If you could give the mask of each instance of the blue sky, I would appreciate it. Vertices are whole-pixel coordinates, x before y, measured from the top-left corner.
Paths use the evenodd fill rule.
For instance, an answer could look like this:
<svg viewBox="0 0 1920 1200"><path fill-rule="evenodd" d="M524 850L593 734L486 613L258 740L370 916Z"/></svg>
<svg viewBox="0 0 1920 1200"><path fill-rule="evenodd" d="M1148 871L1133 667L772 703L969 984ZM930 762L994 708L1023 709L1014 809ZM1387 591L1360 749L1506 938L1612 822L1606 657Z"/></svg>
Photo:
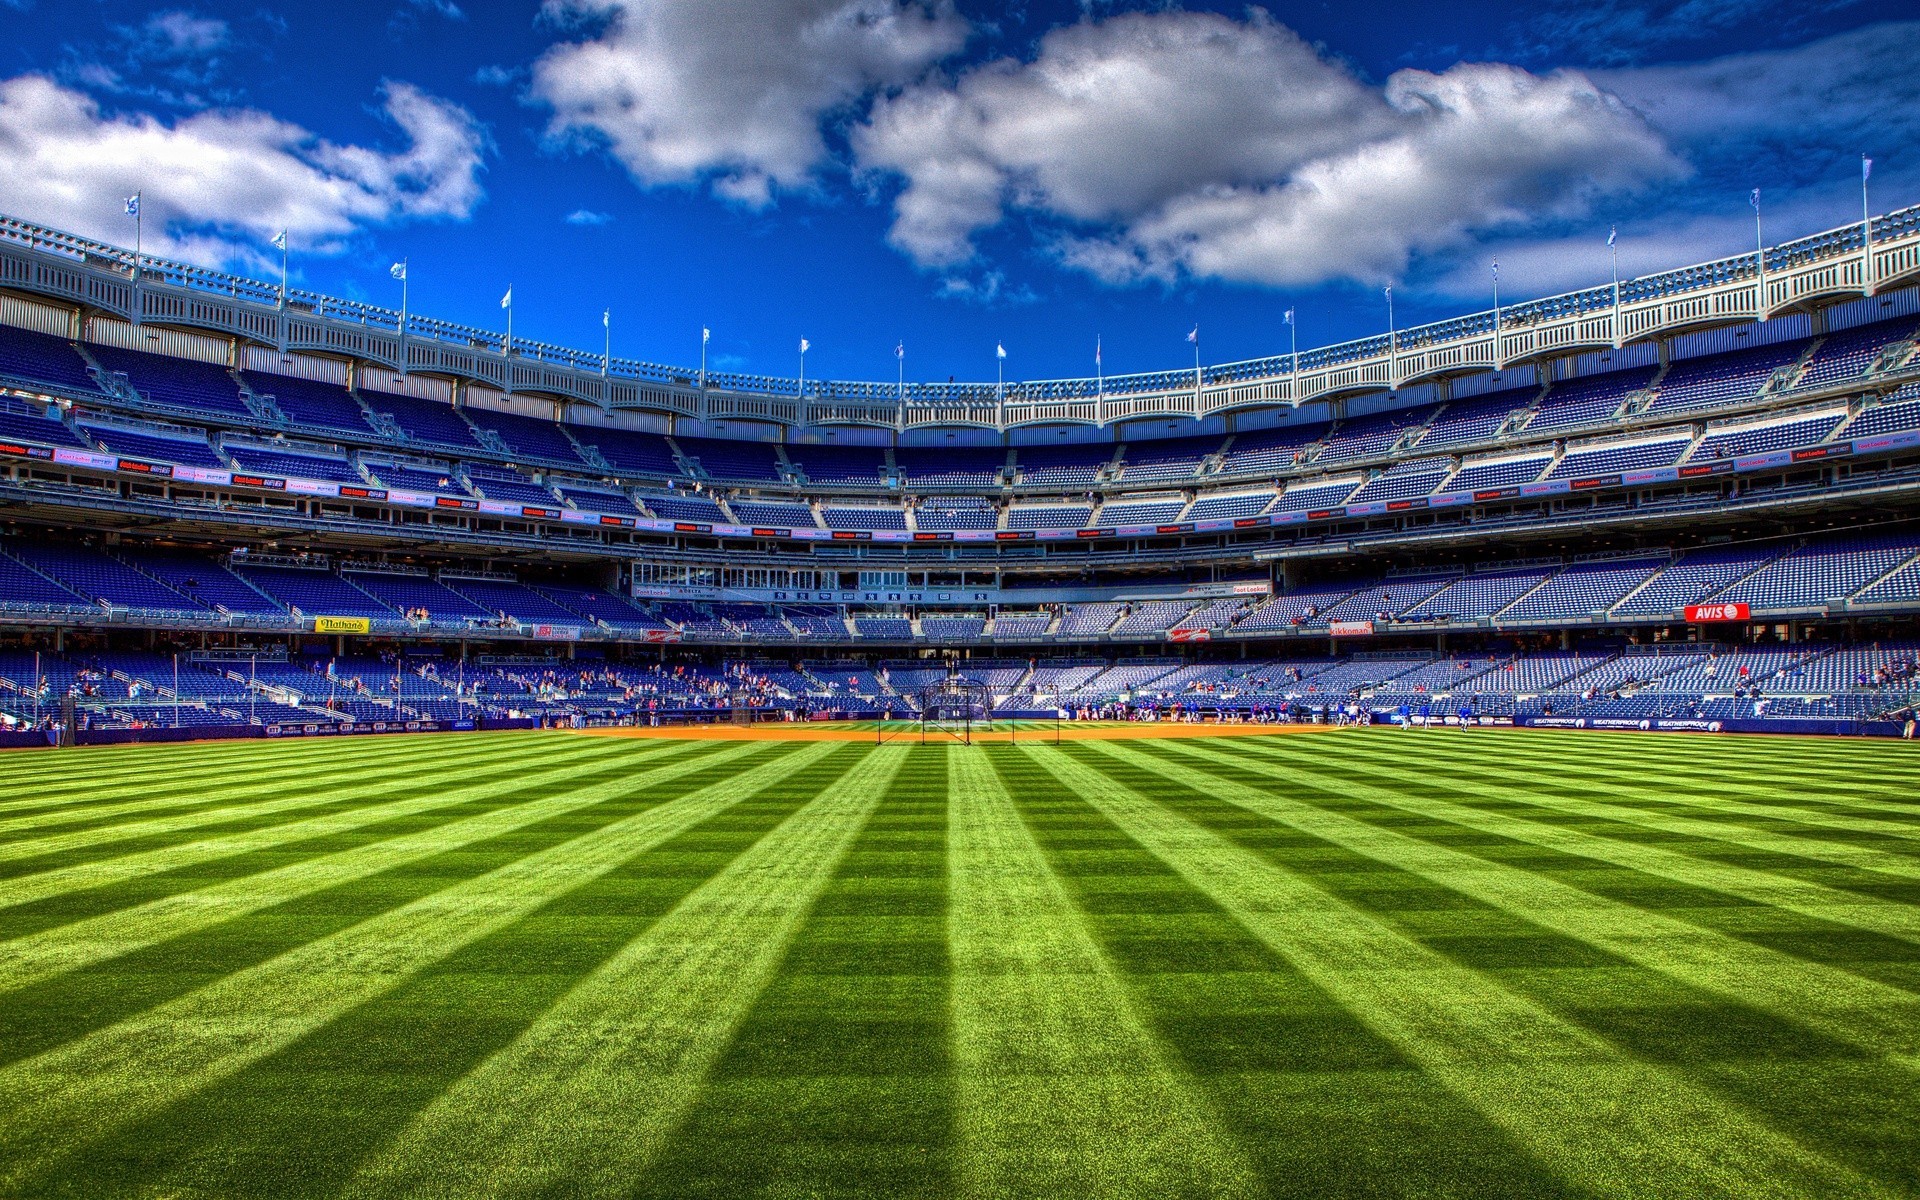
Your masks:
<svg viewBox="0 0 1920 1200"><path fill-rule="evenodd" d="M128 242L124 194L143 191L148 249L272 277L272 233L291 229L296 284L398 306L388 264L407 258L414 311L498 328L500 294L514 287L516 335L598 349L602 308L611 308L614 353L691 365L709 325L711 367L792 375L803 336L809 376L892 379L900 341L910 379L993 378L995 344L1005 343L1009 379L1091 374L1096 336L1109 374L1188 365L1194 324L1209 363L1285 351L1284 309L1298 309L1303 347L1383 331L1388 281L1402 326L1487 305L1489 261L1499 256L1503 301L1605 280L1605 229L1618 224L1623 272L1659 269L1752 246L1749 188L1762 187L1769 242L1859 218L1859 154L1873 153L1875 211L1920 203L1920 21L1895 1L1560 0L1518 13L1504 4L984 5L928 0L610 0L141 4L104 0L0 0L0 212Z"/></svg>

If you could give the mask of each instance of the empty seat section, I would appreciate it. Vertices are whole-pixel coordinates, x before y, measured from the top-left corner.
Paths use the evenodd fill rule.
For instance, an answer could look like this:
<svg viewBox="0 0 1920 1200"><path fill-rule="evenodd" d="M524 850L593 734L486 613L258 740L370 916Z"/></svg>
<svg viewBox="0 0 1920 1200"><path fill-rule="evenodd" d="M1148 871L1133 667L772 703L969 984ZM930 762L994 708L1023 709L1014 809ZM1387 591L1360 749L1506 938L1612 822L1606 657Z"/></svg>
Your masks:
<svg viewBox="0 0 1920 1200"><path fill-rule="evenodd" d="M1186 514L1187 519L1196 521L1203 520L1250 517L1258 515L1265 511L1276 497L1272 491L1248 494L1206 496L1196 500Z"/></svg>
<svg viewBox="0 0 1920 1200"><path fill-rule="evenodd" d="M1547 620L1561 618L1584 618L1606 611L1666 563L1664 558L1602 563L1577 564L1568 568L1501 614L1503 620Z"/></svg>
<svg viewBox="0 0 1920 1200"><path fill-rule="evenodd" d="M1887 347L1908 338L1914 333L1913 319L1909 317L1854 328L1829 335L1814 353L1795 386L1804 389L1851 381L1862 377L1876 362Z"/></svg>
<svg viewBox="0 0 1920 1200"><path fill-rule="evenodd" d="M615 471L622 474L669 478L682 475L669 443L664 435L616 428L581 425L574 428L575 438L584 445L593 447Z"/></svg>
<svg viewBox="0 0 1920 1200"><path fill-rule="evenodd" d="M1447 460L1426 459L1395 464L1379 476L1367 482L1346 499L1346 505L1411 498L1430 494L1451 471L1451 463Z"/></svg>
<svg viewBox="0 0 1920 1200"><path fill-rule="evenodd" d="M1373 459L1386 456L1404 436L1423 425L1434 415L1437 405L1426 405L1399 411L1370 414L1341 421L1323 440L1323 447L1313 461L1319 463Z"/></svg>
<svg viewBox="0 0 1920 1200"><path fill-rule="evenodd" d="M646 508L658 518L664 520L709 523L727 523L726 515L715 502L705 497L688 495L669 496L643 495L641 499Z"/></svg>
<svg viewBox="0 0 1920 1200"><path fill-rule="evenodd" d="M1497 571L1463 577L1437 594L1401 614L1406 620L1468 620L1488 618L1515 601L1546 578L1547 572L1537 571Z"/></svg>
<svg viewBox="0 0 1920 1200"><path fill-rule="evenodd" d="M343 458L291 452L246 445L230 444L225 448L240 469L258 474L364 485L367 481Z"/></svg>
<svg viewBox="0 0 1920 1200"><path fill-rule="evenodd" d="M485 580L446 579L443 584L469 599L492 617L502 615L528 624L549 624L576 625L582 622L580 616L535 591L516 582Z"/></svg>
<svg viewBox="0 0 1920 1200"><path fill-rule="evenodd" d="M1711 430L1691 454L1688 461L1699 462L1813 445L1826 439L1845 417L1844 409L1785 421L1777 421Z"/></svg>
<svg viewBox="0 0 1920 1200"><path fill-rule="evenodd" d="M471 428L450 403L362 388L358 393L372 411L387 414L402 431L409 442L450 447L470 452L481 447Z"/></svg>
<svg viewBox="0 0 1920 1200"><path fill-rule="evenodd" d="M789 443L785 448L786 457L812 482L816 484L842 482L877 486L882 483L885 466L885 451L882 447L803 444Z"/></svg>
<svg viewBox="0 0 1920 1200"><path fill-rule="evenodd" d="M1276 502L1272 511L1305 511L1325 507L1340 506L1363 482L1355 476L1329 481L1304 481L1289 483Z"/></svg>
<svg viewBox="0 0 1920 1200"><path fill-rule="evenodd" d="M231 613L264 616L285 615L284 607L211 558L190 553L123 546L119 555L140 570L160 580L172 589L209 607Z"/></svg>
<svg viewBox="0 0 1920 1200"><path fill-rule="evenodd" d="M1779 550L1742 547L1692 551L1662 572L1643 588L1615 605L1615 615L1664 615L1696 603L1725 588L1757 569L1777 554Z"/></svg>
<svg viewBox="0 0 1920 1200"><path fill-rule="evenodd" d="M1077 529L1085 526L1092 512L1091 507L1082 505L1058 506L1028 506L1016 505L1008 510L1007 528L1021 530L1056 529Z"/></svg>
<svg viewBox="0 0 1920 1200"><path fill-rule="evenodd" d="M367 440L373 435L361 406L343 386L316 381L249 371L241 374L247 386L258 395L269 396L290 421L299 424L339 430Z"/></svg>
<svg viewBox="0 0 1920 1200"><path fill-rule="evenodd" d="M1020 482L1032 486L1063 486L1091 485L1101 470L1113 457L1114 447L1109 443L1024 446L1017 449Z"/></svg>
<svg viewBox="0 0 1920 1200"><path fill-rule="evenodd" d="M639 510L625 494L562 483L557 489L564 498L580 510L605 514L633 516L641 515Z"/></svg>
<svg viewBox="0 0 1920 1200"><path fill-rule="evenodd" d="M907 526L904 511L897 507L882 507L863 506L859 507L824 507L821 516L829 529L865 530L905 530Z"/></svg>
<svg viewBox="0 0 1920 1200"><path fill-rule="evenodd" d="M1327 432L1329 425L1318 423L1237 433L1224 455L1222 474L1235 475L1278 472L1306 459L1309 452Z"/></svg>
<svg viewBox="0 0 1920 1200"><path fill-rule="evenodd" d="M102 551L87 547L34 542L16 544L11 548L14 555L73 591L90 599L128 608L167 612L205 614L207 607Z"/></svg>
<svg viewBox="0 0 1920 1200"><path fill-rule="evenodd" d="M981 497L927 497L916 509L915 521L918 529L930 531L989 530L997 527L998 514L990 502Z"/></svg>
<svg viewBox="0 0 1920 1200"><path fill-rule="evenodd" d="M555 421L517 413L470 406L466 410L466 417L480 429L495 432L518 458L536 458L564 464L576 464L582 461L563 428Z"/></svg>
<svg viewBox="0 0 1920 1200"><path fill-rule="evenodd" d="M1660 384L1657 395L1649 411L1671 411L1737 403L1754 397L1779 369L1797 361L1806 348L1804 340L1674 362Z"/></svg>
<svg viewBox="0 0 1920 1200"><path fill-rule="evenodd" d="M133 387L152 403L197 413L212 412L251 421L255 419L243 401L238 387L224 367L213 364L91 344L88 350L105 369L126 375Z"/></svg>
<svg viewBox="0 0 1920 1200"><path fill-rule="evenodd" d="M1224 440L1220 434L1202 437L1180 438L1128 443L1120 479L1129 484L1158 481L1180 481L1194 478L1206 458L1219 453Z"/></svg>
<svg viewBox="0 0 1920 1200"><path fill-rule="evenodd" d="M556 498L549 490L520 475L502 470L474 467L469 467L468 480L485 498L504 502L551 507L556 504Z"/></svg>
<svg viewBox="0 0 1920 1200"><path fill-rule="evenodd" d="M1555 383L1525 428L1528 433L1602 423L1611 420L1629 395L1647 386L1658 368L1652 366Z"/></svg>
<svg viewBox="0 0 1920 1200"><path fill-rule="evenodd" d="M899 447L894 450L895 463L909 487L946 486L969 487L990 487L999 484L1008 456L1004 447L953 446L949 447Z"/></svg>
<svg viewBox="0 0 1920 1200"><path fill-rule="evenodd" d="M811 507L804 504L734 499L729 501L729 506L740 522L749 525L810 528L818 528Z"/></svg>
<svg viewBox="0 0 1920 1200"><path fill-rule="evenodd" d="M100 390L89 371L85 361L67 340L34 331L0 324L0 375L27 384L46 384L52 388L87 395L99 394Z"/></svg>
<svg viewBox="0 0 1920 1200"><path fill-rule="evenodd" d="M427 577L363 572L347 572L346 578L390 607L401 611L424 610L429 620L442 621L484 620L492 617L493 613L464 596Z"/></svg>
<svg viewBox="0 0 1920 1200"><path fill-rule="evenodd" d="M250 564L236 567L238 573L276 600L309 616L324 615L363 616L378 620L398 617L395 611L341 577L324 570Z"/></svg>
<svg viewBox="0 0 1920 1200"><path fill-rule="evenodd" d="M1172 499L1147 500L1109 501L1100 509L1098 521L1102 526L1151 525L1177 521L1187 504L1181 497Z"/></svg>
<svg viewBox="0 0 1920 1200"><path fill-rule="evenodd" d="M220 468L225 465L200 432L183 430L176 436L158 431L144 432L118 427L82 423L80 429L114 455L171 464Z"/></svg>
<svg viewBox="0 0 1920 1200"><path fill-rule="evenodd" d="M85 443L70 429L59 420L48 416L39 406L10 398L0 398L0 439L13 439L50 446L85 448Z"/></svg>
<svg viewBox="0 0 1920 1200"><path fill-rule="evenodd" d="M0 605L50 606L60 608L83 607L90 603L87 598L43 576L26 565L4 553L6 547L0 544Z"/></svg>
<svg viewBox="0 0 1920 1200"><path fill-rule="evenodd" d="M772 443L679 437L674 440L685 455L697 461L711 478L733 480L780 481L776 448Z"/></svg>
<svg viewBox="0 0 1920 1200"><path fill-rule="evenodd" d="M1670 466L1676 462L1689 443L1691 437L1681 436L1654 441L1592 443L1570 447L1567 453L1548 474L1549 479L1578 478Z"/></svg>
<svg viewBox="0 0 1920 1200"><path fill-rule="evenodd" d="M1534 481L1545 471L1551 460L1550 455L1540 454L1517 458L1510 458L1491 461L1467 462L1445 483L1444 490L1448 492L1482 491L1513 486Z"/></svg>
<svg viewBox="0 0 1920 1200"><path fill-rule="evenodd" d="M1920 538L1845 538L1798 549L1711 598L1714 603L1746 603L1757 609L1812 607L1848 597L1913 556L1920 543Z"/></svg>
<svg viewBox="0 0 1920 1200"><path fill-rule="evenodd" d="M1449 402L1415 445L1422 451L1459 445L1468 445L1492 441L1513 414L1527 407L1538 392L1538 387L1529 386Z"/></svg>

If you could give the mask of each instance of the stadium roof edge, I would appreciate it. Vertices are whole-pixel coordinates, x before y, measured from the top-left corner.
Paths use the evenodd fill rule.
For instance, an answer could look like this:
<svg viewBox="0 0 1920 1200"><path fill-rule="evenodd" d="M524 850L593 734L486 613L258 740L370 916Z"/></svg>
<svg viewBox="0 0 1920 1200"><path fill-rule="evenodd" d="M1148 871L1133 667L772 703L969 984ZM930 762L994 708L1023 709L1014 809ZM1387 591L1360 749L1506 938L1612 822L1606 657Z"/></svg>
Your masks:
<svg viewBox="0 0 1920 1200"><path fill-rule="evenodd" d="M696 421L743 420L797 427L858 425L897 430L963 426L1004 432L1022 426L1073 424L1101 427L1139 419L1205 418L1258 409L1293 408L1503 368L1827 307L1920 282L1920 205L1767 249L1334 345L1235 363L1094 379L910 385L809 379L803 396L798 380L697 370L598 355L500 334L323 295L156 258L0 215L0 286L131 323L207 332L288 353L325 356L601 409L648 411Z"/></svg>

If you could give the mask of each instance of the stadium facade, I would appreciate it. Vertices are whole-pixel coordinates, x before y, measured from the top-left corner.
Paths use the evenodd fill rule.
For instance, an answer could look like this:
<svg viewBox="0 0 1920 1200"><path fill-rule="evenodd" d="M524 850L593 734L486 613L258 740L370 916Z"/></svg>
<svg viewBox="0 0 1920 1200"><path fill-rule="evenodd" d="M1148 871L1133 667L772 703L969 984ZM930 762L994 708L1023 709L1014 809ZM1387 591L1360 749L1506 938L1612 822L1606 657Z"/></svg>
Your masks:
<svg viewBox="0 0 1920 1200"><path fill-rule="evenodd" d="M70 692L98 725L306 726L711 710L723 704L863 714L911 709L911 695L960 664L1010 713L1136 707L1295 717L1340 706L1556 723L1890 730L1911 711L1920 580L1920 207L1749 254L1342 344L1196 370L1032 383L908 385L716 374L589 354L171 263L0 218L0 714L33 723Z"/></svg>

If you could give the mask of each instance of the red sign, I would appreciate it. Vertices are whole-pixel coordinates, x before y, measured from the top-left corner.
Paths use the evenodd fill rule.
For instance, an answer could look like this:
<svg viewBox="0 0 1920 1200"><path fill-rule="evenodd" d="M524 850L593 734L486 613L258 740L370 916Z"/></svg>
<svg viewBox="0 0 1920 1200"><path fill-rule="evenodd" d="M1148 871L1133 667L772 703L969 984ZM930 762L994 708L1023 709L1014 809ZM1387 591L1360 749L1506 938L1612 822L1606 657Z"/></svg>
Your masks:
<svg viewBox="0 0 1920 1200"><path fill-rule="evenodd" d="M1745 621L1750 618L1750 606L1745 603L1725 603L1721 604L1690 605L1684 609L1685 619L1689 622L1724 622Z"/></svg>
<svg viewBox="0 0 1920 1200"><path fill-rule="evenodd" d="M1374 621L1343 620L1329 622L1329 632L1332 637L1361 636L1372 635L1375 631Z"/></svg>

